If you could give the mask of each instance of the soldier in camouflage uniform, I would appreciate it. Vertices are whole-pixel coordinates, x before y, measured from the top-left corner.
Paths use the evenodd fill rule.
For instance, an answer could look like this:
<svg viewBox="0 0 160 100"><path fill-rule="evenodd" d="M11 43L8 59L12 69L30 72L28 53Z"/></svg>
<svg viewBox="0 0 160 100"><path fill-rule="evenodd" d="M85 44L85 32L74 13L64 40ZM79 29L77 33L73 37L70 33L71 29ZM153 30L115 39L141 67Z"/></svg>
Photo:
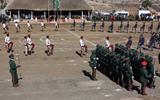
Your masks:
<svg viewBox="0 0 160 100"><path fill-rule="evenodd" d="M125 86L129 92L130 91L132 90L132 81L133 73L132 69L129 58L125 58L127 59L125 60L123 65L124 71L123 69L124 79Z"/></svg>
<svg viewBox="0 0 160 100"><path fill-rule="evenodd" d="M141 84L141 94L143 95L147 95L146 90L148 80L150 77L148 74L148 72L146 68L148 65L149 64L145 61L142 61L141 64L142 65L139 71L139 80Z"/></svg>
<svg viewBox="0 0 160 100"><path fill-rule="evenodd" d="M160 65L160 52L158 56L159 62Z"/></svg>
<svg viewBox="0 0 160 100"><path fill-rule="evenodd" d="M123 21L121 21L121 23L119 27L119 32L123 32Z"/></svg>
<svg viewBox="0 0 160 100"><path fill-rule="evenodd" d="M96 20L93 21L91 32L92 31L96 31Z"/></svg>
<svg viewBox="0 0 160 100"><path fill-rule="evenodd" d="M96 77L96 76L97 62L98 58L96 54L96 50L93 50L91 55L90 58L90 63L89 61L90 66L92 69L92 78L93 80L97 80Z"/></svg>
<svg viewBox="0 0 160 100"><path fill-rule="evenodd" d="M74 19L71 27L73 31L75 31L76 23L75 19Z"/></svg>
<svg viewBox="0 0 160 100"><path fill-rule="evenodd" d="M152 34L153 28L153 22L151 22L150 26L148 28L148 33L151 32Z"/></svg>
<svg viewBox="0 0 160 100"><path fill-rule="evenodd" d="M137 50L138 48L141 53L141 49L145 42L145 39L142 33L139 37L139 39L137 48Z"/></svg>
<svg viewBox="0 0 160 100"><path fill-rule="evenodd" d="M114 22L112 21L110 26L109 27L109 31L108 32L112 33L113 32Z"/></svg>
<svg viewBox="0 0 160 100"><path fill-rule="evenodd" d="M132 27L132 31L133 33L133 29L135 33L137 33L137 29L138 23L136 22L134 26Z"/></svg>
<svg viewBox="0 0 160 100"><path fill-rule="evenodd" d="M126 30L127 34L129 31L129 26L130 24L128 20L126 27L125 25L124 30Z"/></svg>
<svg viewBox="0 0 160 100"><path fill-rule="evenodd" d="M18 87L19 86L18 81L17 68L21 66L20 65L16 65L14 58L14 55L12 54L9 56L10 60L9 61L10 71L12 78L13 87Z"/></svg>
<svg viewBox="0 0 160 100"><path fill-rule="evenodd" d="M140 27L140 31L143 33L144 33L145 27L145 23L144 21L142 27Z"/></svg>

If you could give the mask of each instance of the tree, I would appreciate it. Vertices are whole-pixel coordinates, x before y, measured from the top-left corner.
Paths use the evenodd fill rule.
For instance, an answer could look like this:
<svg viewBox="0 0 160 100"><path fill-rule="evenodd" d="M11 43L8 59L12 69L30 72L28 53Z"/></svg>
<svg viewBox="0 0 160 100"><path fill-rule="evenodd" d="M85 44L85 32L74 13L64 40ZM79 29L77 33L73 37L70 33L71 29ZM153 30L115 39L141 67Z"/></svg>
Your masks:
<svg viewBox="0 0 160 100"><path fill-rule="evenodd" d="M142 2L142 6L145 8L151 7L152 3L150 0L145 0Z"/></svg>
<svg viewBox="0 0 160 100"><path fill-rule="evenodd" d="M5 0L0 0L0 9L4 9L5 8L7 4Z"/></svg>

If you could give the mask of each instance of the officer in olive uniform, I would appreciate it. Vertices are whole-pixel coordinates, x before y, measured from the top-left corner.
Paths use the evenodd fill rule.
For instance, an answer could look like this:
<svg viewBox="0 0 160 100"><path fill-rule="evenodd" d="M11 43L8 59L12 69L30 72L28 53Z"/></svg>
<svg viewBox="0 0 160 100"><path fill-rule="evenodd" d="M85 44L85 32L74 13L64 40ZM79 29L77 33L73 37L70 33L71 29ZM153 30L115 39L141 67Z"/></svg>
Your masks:
<svg viewBox="0 0 160 100"><path fill-rule="evenodd" d="M14 55L12 54L10 55L9 56L10 60L9 61L10 71L12 78L13 87L18 87L19 85L18 86L18 81L17 68L21 66L20 65L16 65L14 58Z"/></svg>
<svg viewBox="0 0 160 100"><path fill-rule="evenodd" d="M142 33L139 37L139 39L137 48L137 50L138 48L141 53L141 49L145 42L145 39L143 34Z"/></svg>
<svg viewBox="0 0 160 100"><path fill-rule="evenodd" d="M124 29L125 27L124 31L125 29L127 33L129 32L129 28L130 24L128 20L126 27L125 25Z"/></svg>
<svg viewBox="0 0 160 100"><path fill-rule="evenodd" d="M93 23L92 28L91 30L94 31L96 31L96 19Z"/></svg>
<svg viewBox="0 0 160 100"><path fill-rule="evenodd" d="M119 32L123 32L123 21L121 21L121 23L119 27Z"/></svg>
<svg viewBox="0 0 160 100"><path fill-rule="evenodd" d="M144 21L142 27L140 27L140 31L143 33L144 33L145 27L145 23Z"/></svg>
<svg viewBox="0 0 160 100"><path fill-rule="evenodd" d="M123 75L124 73L124 82L126 87L128 91L131 91L132 89L132 81L133 73L132 69L129 58L126 58L124 64L123 63L124 70Z"/></svg>
<svg viewBox="0 0 160 100"><path fill-rule="evenodd" d="M75 18L72 24L73 31L75 31L76 23Z"/></svg>
<svg viewBox="0 0 160 100"><path fill-rule="evenodd" d="M158 56L159 62L160 65L160 52Z"/></svg>
<svg viewBox="0 0 160 100"><path fill-rule="evenodd" d="M137 21L133 27L132 28L132 33L134 28L135 33L137 33L137 29L138 23Z"/></svg>
<svg viewBox="0 0 160 100"><path fill-rule="evenodd" d="M113 31L114 24L112 20L110 27L109 25L109 31L108 32L112 33Z"/></svg>
<svg viewBox="0 0 160 100"><path fill-rule="evenodd" d="M146 89L148 80L150 77L148 74L146 67L148 66L148 64L144 59L144 62L143 60L141 64L142 66L139 71L139 80L141 84L141 94L144 95L148 95L146 93Z"/></svg>
<svg viewBox="0 0 160 100"><path fill-rule="evenodd" d="M89 61L90 66L92 69L92 79L94 80L98 80L96 79L96 75L97 63L98 57L96 55L96 50L93 50L91 55L90 58L90 63Z"/></svg>

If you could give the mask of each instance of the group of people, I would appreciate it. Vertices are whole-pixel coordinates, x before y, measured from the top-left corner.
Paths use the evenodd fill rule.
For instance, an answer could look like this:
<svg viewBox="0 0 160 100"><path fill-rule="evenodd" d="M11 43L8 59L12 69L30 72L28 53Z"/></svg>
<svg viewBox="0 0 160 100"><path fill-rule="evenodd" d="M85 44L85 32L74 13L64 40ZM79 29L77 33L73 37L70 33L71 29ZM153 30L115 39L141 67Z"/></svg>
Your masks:
<svg viewBox="0 0 160 100"><path fill-rule="evenodd" d="M108 32L112 32L111 33L114 31L114 27L116 31L119 32L127 32L128 34L130 27L130 22L128 21L124 26L124 22L122 21L121 20L120 24L117 29L114 26L114 21L112 21L108 28ZM139 27L138 22L135 22L135 23L131 28L132 29L131 32L138 33L136 32L145 33L146 26L146 22L142 22L144 23L140 26ZM80 30L83 31L85 30L86 22L84 18L80 24ZM151 22L147 29L148 29L148 33L152 33L153 31L154 26L154 22ZM99 29L100 32L104 32L105 27L105 23L103 19L99 28ZM2 23L2 27L4 31L4 33L7 33L9 29L8 25L6 24L8 23ZM96 21L93 21L91 27L91 31L96 31L97 23ZM17 22L15 22L15 28L17 33L20 32L20 28L21 28L19 23ZM75 19L74 19L72 24L71 25L71 29L75 31L76 29L76 24L77 24ZM44 24L43 19L40 23L41 28L41 32L42 30L43 32L46 27L45 22ZM33 27L32 26L28 20L27 22L27 31L30 32ZM160 21L156 27L156 33L160 33ZM58 21L55 21L55 30L58 31L59 25Z"/></svg>
<svg viewBox="0 0 160 100"><path fill-rule="evenodd" d="M18 81L17 68L21 67L19 66L21 65L16 65L13 54L12 54L9 56L10 60L9 59L10 70L12 78L13 87L18 87ZM23 41L24 50L24 54L27 56L28 55L32 55L30 54L34 53L35 44L33 42L30 34L26 35L28 36L24 36ZM5 40L5 44L8 53L13 52L13 46L14 44L10 37L10 35L8 31L9 30L8 26L4 23L3 24L3 29L6 35ZM142 85L142 89L141 90L143 95L147 94L146 93L145 88L146 90L146 80L144 77L146 74L146 70L145 70L148 63L145 62L147 61L144 61L140 63L142 64L140 65L144 66L140 69L140 75L141 73L143 77L140 77L142 81L141 80ZM52 42L49 35L47 35L45 39L45 43L46 47L45 53L49 56L53 55L54 50L55 46ZM157 45L155 44L160 44L160 35L157 33L155 33L153 32L148 43L148 47L151 48L155 47ZM81 56L85 56L88 51L88 47L86 43L85 42L84 36L81 36L79 41L80 47L80 54ZM114 49L113 45L110 42L110 37L107 36L105 39L105 48L109 50L109 51L113 51ZM139 38L137 49L141 49L144 45L145 41L145 38L142 33ZM128 41L126 42L126 46L128 50L131 49L132 43L133 43L131 35L129 38L128 36ZM27 24L28 30L26 31L30 32L32 28L32 26L28 20ZM19 24L16 22L15 21L16 32L19 32L20 28ZM45 25L43 21L41 21L41 30L43 33L45 26ZM105 21L103 21L100 27L100 31L104 31L104 26L105 28L104 22ZM85 22L84 20L81 24L81 28L83 32L85 27ZM92 26L92 30L96 31L96 22L94 22ZM75 30L76 25L76 21L74 20L72 28ZM125 60L125 64L127 64L123 66L127 68L128 68L128 60ZM113 21L110 26L110 31L113 31ZM125 27L126 30L130 29L129 28L129 21ZM145 25L144 23L141 29L144 34L144 29ZM119 29L122 30L123 26L123 25L122 21ZM154 29L153 28L153 23L151 23L150 30ZM138 28L137 27L137 21L135 25L133 28L134 29ZM159 27L157 27L157 31L159 32L160 28L160 23L159 25L158 23ZM56 25L56 31L58 28L58 22ZM93 72L94 78L96 80L95 75ZM160 61L160 53L159 55L159 63ZM126 83L129 84L131 83ZM149 77L148 75L147 77ZM130 86L129 87L130 89Z"/></svg>
<svg viewBox="0 0 160 100"><path fill-rule="evenodd" d="M158 49L160 49L160 34L153 32L148 40L149 41L146 41L144 34L142 34L144 33L140 34L137 46L137 49L141 52L142 49L146 49L147 51L147 49L153 51L153 48ZM133 42L132 37L133 36L129 36L126 44L126 46L129 50L131 47ZM145 42L147 42L147 43L145 45Z"/></svg>
<svg viewBox="0 0 160 100"><path fill-rule="evenodd" d="M120 44L116 44L114 50L110 51L109 49L106 49L106 47L99 45L96 46L96 49L93 50L91 55L90 58L89 64L92 68L92 78L93 80L97 80L96 77L96 69L97 69L101 72L107 76L112 80L118 84L125 88L129 91L133 90L133 78L141 83L141 89L137 89L140 91L137 91L143 95L147 95L146 87L148 86L150 88L155 88L155 68L154 61L152 57L136 50L137 49L129 49L125 46Z"/></svg>
<svg viewBox="0 0 160 100"><path fill-rule="evenodd" d="M27 55L32 55L30 54L34 53L35 44L33 42L30 34L26 35L28 36L24 36L23 40L23 44L25 49L24 48L24 53L27 57ZM51 36L47 35L45 41L46 46L47 50L45 50L45 53L49 56L53 54L54 46L51 42L50 37ZM7 33L5 39L5 46L7 49L7 51L8 53L13 52L13 44L14 44L10 37L10 35L11 34Z"/></svg>

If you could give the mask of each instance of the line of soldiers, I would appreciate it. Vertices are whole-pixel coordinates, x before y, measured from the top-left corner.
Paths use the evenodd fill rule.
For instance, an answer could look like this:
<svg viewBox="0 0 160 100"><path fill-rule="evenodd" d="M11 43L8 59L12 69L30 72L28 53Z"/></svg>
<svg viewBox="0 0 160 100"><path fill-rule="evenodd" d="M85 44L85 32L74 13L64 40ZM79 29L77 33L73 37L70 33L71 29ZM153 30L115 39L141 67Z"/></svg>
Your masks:
<svg viewBox="0 0 160 100"><path fill-rule="evenodd" d="M92 53L90 57L90 61L89 63L92 68L92 76L93 80L96 80L96 69L97 69L104 74L110 78L118 84L130 91L133 89L133 79L134 79L138 80L141 84L141 93L142 95L146 95L146 86L149 86L150 88L155 87L154 83L155 81L154 74L155 76L153 61L152 57L148 56L150 55L145 55L142 53L140 53L136 50L132 49L128 50L126 46L121 46L123 45L116 44L115 46L115 50L111 51L102 46L98 45L97 45L96 49L92 51Z"/></svg>
<svg viewBox="0 0 160 100"><path fill-rule="evenodd" d="M138 22L135 22L135 25L132 27L132 31L130 32L138 33L136 32L144 33L145 31L146 26L146 22L143 22L142 26L138 27ZM120 24L121 25L119 25L117 30L115 31L120 32L126 32L128 33L129 32L130 24L129 20L125 26L122 20ZM80 30L83 31L85 30L86 22L87 21L83 20L82 21L80 24ZM9 28L7 24L6 23L2 23L2 27L4 31L4 33L8 32L9 30ZM104 32L105 27L105 23L103 19L102 21L99 29L100 32ZM112 33L114 28L114 21L112 21L108 28L108 32ZM154 24L155 23L151 22L148 28L146 29L148 29L148 33L152 33L153 31ZM95 22L94 20L91 26L91 31L96 31L97 24L96 20ZM19 23L17 22L15 22L16 33L20 32L20 28L21 28ZM72 25L71 26L71 30L74 30L75 32L76 26L76 22L74 18ZM33 28L29 21L27 23L27 31L30 32L31 32L32 27ZM47 27L46 26L42 20L40 24L41 28L41 31L45 31L43 30ZM160 22L159 22L156 28L156 33L160 33ZM55 31L58 31L59 25L59 24L56 20L55 25ZM139 27L139 32L138 30Z"/></svg>
<svg viewBox="0 0 160 100"><path fill-rule="evenodd" d="M152 51L153 51L153 48L160 49L160 34L153 32L148 40L146 45L145 44L145 40L146 40L143 34L144 33L140 34L138 42L137 49L139 49L141 52L141 49L146 49L148 48L149 49ZM144 47L147 46L147 48L146 48Z"/></svg>
<svg viewBox="0 0 160 100"><path fill-rule="evenodd" d="M145 33L146 23L147 22L143 22L142 26L140 26L140 29L138 26L138 22L135 22L134 26L132 28L131 26L132 30L131 32L138 33L136 32ZM130 23L129 20L125 26L123 23L123 22L122 20L119 26L118 25L118 30L115 31L120 32L124 32L128 33L130 28ZM97 23L95 19L92 23L91 27L91 31L96 31ZM112 21L108 28L108 32L112 33L114 30L113 31L114 27L114 21ZM155 23L151 22L148 28L148 33L152 33L153 32L153 28L154 24ZM105 24L103 19L99 29L100 32L104 32ZM85 20L83 20L80 25L80 30L83 31L84 31L85 27ZM74 19L71 27L71 29L75 31L76 26L76 22ZM156 33L159 33L160 31L160 22L159 22L156 29ZM139 28L139 32L138 29L138 27Z"/></svg>

